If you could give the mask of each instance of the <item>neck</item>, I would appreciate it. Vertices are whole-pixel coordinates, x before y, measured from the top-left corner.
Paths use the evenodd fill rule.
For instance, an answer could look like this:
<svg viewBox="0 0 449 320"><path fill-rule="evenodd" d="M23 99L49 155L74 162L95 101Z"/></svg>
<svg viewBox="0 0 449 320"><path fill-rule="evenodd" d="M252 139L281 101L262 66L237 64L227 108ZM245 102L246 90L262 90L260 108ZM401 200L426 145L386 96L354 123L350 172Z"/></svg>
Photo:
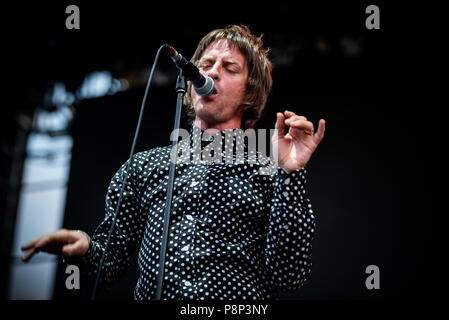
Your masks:
<svg viewBox="0 0 449 320"><path fill-rule="evenodd" d="M241 128L241 119L232 119L226 122L219 123L215 123L213 124L206 121L197 117L196 117L193 123L194 125L203 130L212 129L216 129L220 131L231 129Z"/></svg>
<svg viewBox="0 0 449 320"><path fill-rule="evenodd" d="M240 117L234 117L225 122L213 123L207 121L196 116L194 122L193 120L193 124L202 130L213 129L217 129L215 130L221 131L229 129L240 129L241 127L242 118Z"/></svg>

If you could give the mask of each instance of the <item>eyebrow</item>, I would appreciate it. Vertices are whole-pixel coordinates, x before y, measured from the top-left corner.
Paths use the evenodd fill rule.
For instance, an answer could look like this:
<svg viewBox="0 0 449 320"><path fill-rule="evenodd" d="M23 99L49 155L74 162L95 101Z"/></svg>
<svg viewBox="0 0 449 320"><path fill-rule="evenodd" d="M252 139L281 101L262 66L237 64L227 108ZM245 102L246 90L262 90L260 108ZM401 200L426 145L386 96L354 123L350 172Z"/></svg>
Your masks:
<svg viewBox="0 0 449 320"><path fill-rule="evenodd" d="M223 64L227 66L230 65L236 65L241 68L243 67L240 63L232 59L225 59L223 62ZM215 60L213 57L205 56L204 56L198 61L199 65L200 63L216 61Z"/></svg>

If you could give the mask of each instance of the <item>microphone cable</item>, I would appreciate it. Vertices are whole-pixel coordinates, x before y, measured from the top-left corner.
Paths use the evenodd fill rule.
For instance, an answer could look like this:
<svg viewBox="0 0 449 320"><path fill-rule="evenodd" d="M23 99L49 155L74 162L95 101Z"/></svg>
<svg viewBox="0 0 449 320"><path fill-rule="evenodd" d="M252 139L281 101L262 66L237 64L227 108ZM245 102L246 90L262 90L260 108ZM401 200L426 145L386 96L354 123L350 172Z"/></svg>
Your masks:
<svg viewBox="0 0 449 320"><path fill-rule="evenodd" d="M129 174L129 170L131 166L133 159L134 151L137 139L140 129L141 123L143 116L144 109L153 75L161 51L165 48L165 44L158 49L155 57L147 83L145 91L141 105L140 112L137 124L131 149L125 173L126 173L124 180L122 176L123 183L121 188L119 197L114 215L109 232L105 247L103 251L102 255L98 269L96 278L92 292L91 296L91 300L95 300L96 292L102 269L104 264L105 256L109 246L113 230L116 224L118 211L120 207L124 190L128 179ZM119 230L120 234L122 232Z"/></svg>

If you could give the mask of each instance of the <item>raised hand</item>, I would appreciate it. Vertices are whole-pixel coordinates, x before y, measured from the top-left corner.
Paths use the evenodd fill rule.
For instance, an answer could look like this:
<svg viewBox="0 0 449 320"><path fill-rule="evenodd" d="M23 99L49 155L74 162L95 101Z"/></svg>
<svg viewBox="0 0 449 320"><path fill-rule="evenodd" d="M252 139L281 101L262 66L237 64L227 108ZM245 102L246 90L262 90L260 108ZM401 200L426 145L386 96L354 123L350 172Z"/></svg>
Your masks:
<svg viewBox="0 0 449 320"><path fill-rule="evenodd" d="M321 119L316 133L314 135L314 125L303 116L299 116L290 111L285 111L284 114L280 113L277 113L277 120L275 126L276 131L272 138L274 150L278 150L278 166L288 173L295 170L303 168L307 163L324 136L325 128L325 120ZM284 133L286 125L290 127L286 135Z"/></svg>

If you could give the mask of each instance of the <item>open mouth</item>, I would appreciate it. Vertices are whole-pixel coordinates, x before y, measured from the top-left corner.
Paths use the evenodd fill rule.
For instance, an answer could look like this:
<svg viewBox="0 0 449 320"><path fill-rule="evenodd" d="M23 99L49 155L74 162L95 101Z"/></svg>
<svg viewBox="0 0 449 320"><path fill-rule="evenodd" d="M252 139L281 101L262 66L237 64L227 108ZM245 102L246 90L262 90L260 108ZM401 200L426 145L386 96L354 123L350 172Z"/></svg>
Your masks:
<svg viewBox="0 0 449 320"><path fill-rule="evenodd" d="M206 101L214 100L212 99L218 94L218 90L217 92L216 88L214 88L211 94L208 95L203 97Z"/></svg>
<svg viewBox="0 0 449 320"><path fill-rule="evenodd" d="M215 85L211 93L207 95L201 96L199 98L204 101L207 102L213 101L219 93L216 86Z"/></svg>

